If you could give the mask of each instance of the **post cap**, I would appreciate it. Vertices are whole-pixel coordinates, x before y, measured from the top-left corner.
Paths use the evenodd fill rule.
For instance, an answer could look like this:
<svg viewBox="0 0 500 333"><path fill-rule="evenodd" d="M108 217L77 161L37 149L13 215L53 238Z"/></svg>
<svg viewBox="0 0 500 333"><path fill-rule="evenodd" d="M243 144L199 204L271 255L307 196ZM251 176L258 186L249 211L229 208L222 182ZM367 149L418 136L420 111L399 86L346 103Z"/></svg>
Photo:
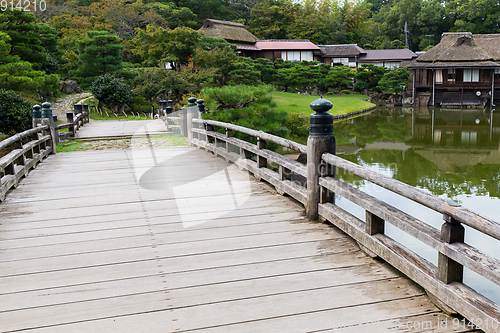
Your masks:
<svg viewBox="0 0 500 333"><path fill-rule="evenodd" d="M314 101L310 104L310 108L314 111L316 111L316 113L310 115L310 127L309 134L315 136L329 136L333 135L333 115L327 112L334 106L329 100L323 99L322 97Z"/></svg>
<svg viewBox="0 0 500 333"><path fill-rule="evenodd" d="M37 104L33 106L33 109L36 110L40 110L41 108L41 106Z"/></svg>
<svg viewBox="0 0 500 333"><path fill-rule="evenodd" d="M51 103L47 102L43 102L45 103L42 103L42 107L45 108L50 108L51 107Z"/></svg>
<svg viewBox="0 0 500 333"><path fill-rule="evenodd" d="M199 104L203 104L204 102L204 100L202 99L198 99L196 102Z"/></svg>
<svg viewBox="0 0 500 333"><path fill-rule="evenodd" d="M195 106L196 104L196 99L195 97L192 97L188 98L188 107L191 106Z"/></svg>
<svg viewBox="0 0 500 333"><path fill-rule="evenodd" d="M321 95L320 99L318 99L314 101L310 104L310 108L314 111L318 113L324 113L329 111L333 106L333 105L331 102L331 101L324 99Z"/></svg>

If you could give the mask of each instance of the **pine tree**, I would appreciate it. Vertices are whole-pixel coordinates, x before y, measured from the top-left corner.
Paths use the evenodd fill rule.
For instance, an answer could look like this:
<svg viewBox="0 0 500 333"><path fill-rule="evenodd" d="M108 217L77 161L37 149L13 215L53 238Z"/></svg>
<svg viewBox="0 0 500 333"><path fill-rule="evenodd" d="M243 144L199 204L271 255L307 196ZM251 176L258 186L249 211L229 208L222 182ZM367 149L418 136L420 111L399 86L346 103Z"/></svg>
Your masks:
<svg viewBox="0 0 500 333"><path fill-rule="evenodd" d="M80 82L83 87L88 86L94 81L97 76L118 71L122 68L122 61L121 50L124 46L119 43L119 37L106 31L87 31L87 38L78 41L80 65L74 73L74 75L81 78Z"/></svg>

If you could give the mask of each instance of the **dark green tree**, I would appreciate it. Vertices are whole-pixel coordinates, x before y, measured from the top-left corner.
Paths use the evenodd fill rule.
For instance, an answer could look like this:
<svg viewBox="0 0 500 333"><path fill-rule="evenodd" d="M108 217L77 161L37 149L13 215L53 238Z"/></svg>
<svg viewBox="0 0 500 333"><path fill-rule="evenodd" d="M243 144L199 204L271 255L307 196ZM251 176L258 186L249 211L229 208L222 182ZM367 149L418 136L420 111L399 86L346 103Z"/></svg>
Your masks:
<svg viewBox="0 0 500 333"><path fill-rule="evenodd" d="M354 90L358 92L363 92L365 89L370 90L374 90L378 86L379 82L387 71L385 67L381 66L377 66L372 64L364 64L360 67L356 68L354 75L355 82L354 85Z"/></svg>
<svg viewBox="0 0 500 333"><path fill-rule="evenodd" d="M28 101L23 99L21 96L14 92L0 89L0 132L11 135L21 132L30 128L31 124L32 104Z"/></svg>
<svg viewBox="0 0 500 333"><path fill-rule="evenodd" d="M134 94L130 86L127 85L122 79L111 73L106 73L96 78L91 85L92 94L99 100L98 108L101 109L105 106L109 108L114 112L123 111L125 105L129 103L133 98Z"/></svg>
<svg viewBox="0 0 500 333"><path fill-rule="evenodd" d="M82 86L88 86L95 80L97 76L118 71L122 68L122 59L121 52L123 45L119 44L119 37L106 31L87 31L87 38L78 41L79 47L79 53L80 65L74 73L74 75L81 78L80 81Z"/></svg>
<svg viewBox="0 0 500 333"><path fill-rule="evenodd" d="M401 67L395 70L387 71L384 75L380 80L376 89L386 92L397 94L399 94L405 91L407 85L410 80L410 73L406 67Z"/></svg>
<svg viewBox="0 0 500 333"><path fill-rule="evenodd" d="M234 85L243 85L254 86L259 85L260 82L261 72L257 70L257 69L250 58L245 58L249 60L245 60L241 61L234 64L234 69L228 74L231 79L227 84Z"/></svg>

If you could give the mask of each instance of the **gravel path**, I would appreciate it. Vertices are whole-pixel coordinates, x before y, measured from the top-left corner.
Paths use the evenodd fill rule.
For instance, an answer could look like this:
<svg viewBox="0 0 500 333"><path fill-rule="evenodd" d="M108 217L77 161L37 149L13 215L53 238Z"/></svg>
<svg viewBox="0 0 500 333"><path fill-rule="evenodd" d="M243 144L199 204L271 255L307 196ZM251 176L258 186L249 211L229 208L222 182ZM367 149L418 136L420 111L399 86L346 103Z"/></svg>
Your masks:
<svg viewBox="0 0 500 333"><path fill-rule="evenodd" d="M66 113L74 110L73 104L76 99L80 102L87 98L93 95L89 92L83 92L81 93L68 95L56 100L51 106L53 115L57 116L58 120L66 121Z"/></svg>

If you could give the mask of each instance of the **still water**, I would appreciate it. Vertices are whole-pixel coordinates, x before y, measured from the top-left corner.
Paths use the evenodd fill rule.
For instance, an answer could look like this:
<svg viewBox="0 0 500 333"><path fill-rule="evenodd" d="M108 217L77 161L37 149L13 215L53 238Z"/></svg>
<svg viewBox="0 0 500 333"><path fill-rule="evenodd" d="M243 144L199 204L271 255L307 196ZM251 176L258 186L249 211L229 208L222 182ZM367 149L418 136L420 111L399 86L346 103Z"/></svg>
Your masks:
<svg viewBox="0 0 500 333"><path fill-rule="evenodd" d="M353 119L335 123L334 128L337 145L337 155L343 158L408 184L428 191L440 197L458 202L464 207L500 222L500 108L498 113L494 110L423 108L380 108L370 114ZM364 191L410 214L436 228L440 229L443 222L442 215L375 185L337 170L337 177L353 184ZM386 233L437 266L437 252L421 242L386 223ZM465 268L464 282L500 305L500 287ZM500 260L500 241L481 234L473 229L466 226L466 242ZM364 210L343 198L337 198L338 205L364 220Z"/></svg>

